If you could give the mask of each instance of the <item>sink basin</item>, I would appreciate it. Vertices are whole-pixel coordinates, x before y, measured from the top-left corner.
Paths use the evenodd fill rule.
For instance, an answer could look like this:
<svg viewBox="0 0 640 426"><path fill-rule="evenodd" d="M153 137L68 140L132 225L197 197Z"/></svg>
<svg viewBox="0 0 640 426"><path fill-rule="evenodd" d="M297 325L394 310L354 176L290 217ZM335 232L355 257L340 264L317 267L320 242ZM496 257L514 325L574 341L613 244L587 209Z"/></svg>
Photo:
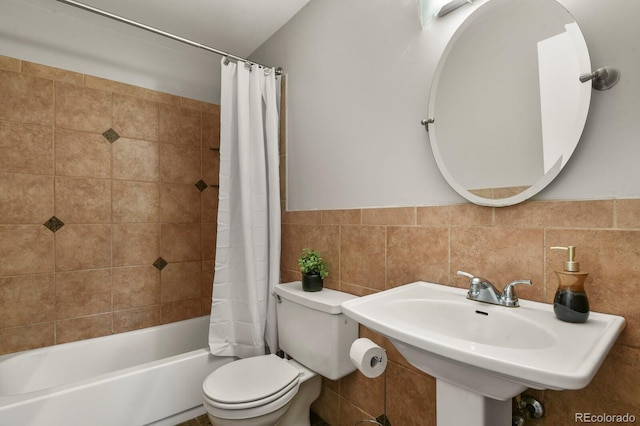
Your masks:
<svg viewBox="0 0 640 426"><path fill-rule="evenodd" d="M625 325L625 319L619 316L591 312L588 321L582 325L559 321L554 315L552 305L520 299L520 307L514 308L466 300L466 290L427 282L416 282L344 302L341 307L346 315L374 331L386 336L411 364L441 380L475 394L505 402L527 388L564 390L582 388L590 382Z"/></svg>

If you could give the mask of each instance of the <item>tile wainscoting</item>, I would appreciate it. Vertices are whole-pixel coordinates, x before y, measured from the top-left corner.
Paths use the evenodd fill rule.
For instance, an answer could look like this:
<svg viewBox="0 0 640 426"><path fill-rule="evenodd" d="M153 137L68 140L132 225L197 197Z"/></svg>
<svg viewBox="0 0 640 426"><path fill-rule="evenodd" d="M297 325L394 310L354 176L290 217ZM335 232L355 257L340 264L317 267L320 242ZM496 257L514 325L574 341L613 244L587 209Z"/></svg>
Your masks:
<svg viewBox="0 0 640 426"><path fill-rule="evenodd" d="M590 274L586 284L592 310L622 315L627 319L627 326L591 384L581 391L529 391L543 401L547 410L546 418L530 423L540 425L574 424L575 413L628 413L640 416L640 199L585 201L533 201L506 208L490 208L466 204L437 207L413 207L287 212L283 216L282 241L282 281L299 280L296 259L302 247L310 247L321 252L329 262L330 276L324 281L327 287L359 295L368 294L418 280L430 281L458 287L467 287L467 280L456 275L456 270L463 270L486 277L501 287L513 279L531 279L534 286L517 289L521 298L551 303L557 286L554 270L561 269L566 253L548 249L559 245L575 245L582 270ZM367 379L359 371L337 381L324 380L322 396L313 405L314 410L331 425L350 426L360 419L378 417L385 409L391 425L435 426L435 380L408 364L386 339L362 327L360 333L386 348L390 357L385 378Z"/></svg>
<svg viewBox="0 0 640 426"><path fill-rule="evenodd" d="M219 106L60 69L0 56L0 231L0 354L116 333L204 315L210 311L218 199L217 187L219 159Z"/></svg>

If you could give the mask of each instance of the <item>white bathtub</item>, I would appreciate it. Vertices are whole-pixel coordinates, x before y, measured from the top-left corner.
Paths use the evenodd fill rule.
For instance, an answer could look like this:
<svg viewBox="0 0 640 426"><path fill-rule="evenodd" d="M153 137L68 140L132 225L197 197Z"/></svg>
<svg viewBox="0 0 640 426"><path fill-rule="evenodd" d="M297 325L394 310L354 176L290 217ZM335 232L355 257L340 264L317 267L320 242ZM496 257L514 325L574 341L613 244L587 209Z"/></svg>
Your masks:
<svg viewBox="0 0 640 426"><path fill-rule="evenodd" d="M202 407L202 384L205 377L215 369L233 360L233 358L212 356L207 348L209 316L205 316L188 320L140 330L22 352L0 357L0 426L80 425L105 426L139 426L143 425L170 426L206 412Z"/></svg>

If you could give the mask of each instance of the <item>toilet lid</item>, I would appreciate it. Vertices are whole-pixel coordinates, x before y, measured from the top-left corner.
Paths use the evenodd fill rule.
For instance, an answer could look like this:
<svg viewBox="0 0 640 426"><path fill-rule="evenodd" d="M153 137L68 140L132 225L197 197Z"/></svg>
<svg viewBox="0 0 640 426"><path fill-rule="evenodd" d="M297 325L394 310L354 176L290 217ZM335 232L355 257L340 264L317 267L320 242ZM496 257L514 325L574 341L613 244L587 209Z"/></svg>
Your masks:
<svg viewBox="0 0 640 426"><path fill-rule="evenodd" d="M289 363L274 354L241 359L227 364L217 369L207 377L202 388L210 400L227 405L236 404L246 405L246 403L262 401L276 395L286 388L289 389L297 383L300 371Z"/></svg>

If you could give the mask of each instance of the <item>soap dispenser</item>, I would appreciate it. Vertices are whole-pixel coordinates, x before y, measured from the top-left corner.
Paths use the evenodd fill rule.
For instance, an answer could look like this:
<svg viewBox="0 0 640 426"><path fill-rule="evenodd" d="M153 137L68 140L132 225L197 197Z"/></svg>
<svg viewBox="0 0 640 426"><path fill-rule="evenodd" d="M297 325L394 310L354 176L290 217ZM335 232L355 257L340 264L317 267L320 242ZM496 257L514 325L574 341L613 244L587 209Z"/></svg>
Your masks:
<svg viewBox="0 0 640 426"><path fill-rule="evenodd" d="M564 262L564 266L563 271L555 271L559 281L559 285L554 298L554 311L557 318L565 322L578 323L582 323L586 322L589 316L589 302L584 287L584 283L589 273L580 272L579 262L575 261L575 246L568 246L564 247L550 247L553 249L566 250L568 253L568 260Z"/></svg>

